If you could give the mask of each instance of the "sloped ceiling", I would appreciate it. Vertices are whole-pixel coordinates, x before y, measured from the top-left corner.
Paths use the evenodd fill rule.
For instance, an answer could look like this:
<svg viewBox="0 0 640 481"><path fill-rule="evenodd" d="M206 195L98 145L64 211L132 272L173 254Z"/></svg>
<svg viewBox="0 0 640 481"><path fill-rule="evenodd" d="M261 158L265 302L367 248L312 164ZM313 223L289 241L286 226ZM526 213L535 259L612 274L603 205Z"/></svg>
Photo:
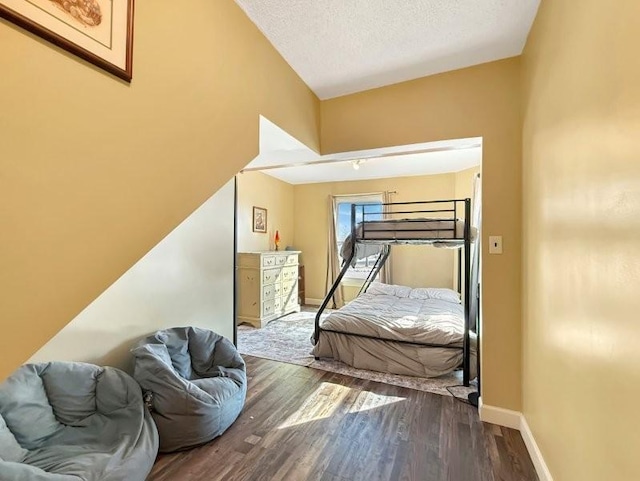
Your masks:
<svg viewBox="0 0 640 481"><path fill-rule="evenodd" d="M521 54L541 0L250 0L235 0L298 74L321 100L514 56Z"/></svg>

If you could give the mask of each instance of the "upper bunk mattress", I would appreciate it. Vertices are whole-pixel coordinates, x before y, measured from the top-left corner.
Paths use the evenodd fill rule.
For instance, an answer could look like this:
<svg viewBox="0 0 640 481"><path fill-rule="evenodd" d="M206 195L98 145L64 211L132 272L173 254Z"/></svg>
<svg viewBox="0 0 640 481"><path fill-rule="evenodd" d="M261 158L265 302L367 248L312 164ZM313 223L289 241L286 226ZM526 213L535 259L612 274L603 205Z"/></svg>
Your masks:
<svg viewBox="0 0 640 481"><path fill-rule="evenodd" d="M436 247L445 248L460 248L464 246L464 232L465 222L461 220L433 219L389 219L377 221L368 221L364 223L359 223L356 228L356 253L353 260L365 258L378 253L380 249L379 244L430 244ZM343 259L349 259L354 244L350 233L343 243L340 254ZM474 242L477 236L477 231L476 227L470 227L470 241Z"/></svg>
<svg viewBox="0 0 640 481"><path fill-rule="evenodd" d="M358 224L356 237L360 240L413 240L430 239L434 240L445 239L464 239L464 221L460 220L455 221L451 219L431 219L388 219L376 221L366 221L368 222Z"/></svg>

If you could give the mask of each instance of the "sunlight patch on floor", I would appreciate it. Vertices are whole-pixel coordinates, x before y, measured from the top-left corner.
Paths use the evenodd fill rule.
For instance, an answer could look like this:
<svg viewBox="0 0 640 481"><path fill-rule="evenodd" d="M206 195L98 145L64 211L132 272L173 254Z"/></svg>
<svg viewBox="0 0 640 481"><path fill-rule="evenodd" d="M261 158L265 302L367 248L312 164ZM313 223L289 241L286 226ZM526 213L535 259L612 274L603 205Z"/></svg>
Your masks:
<svg viewBox="0 0 640 481"><path fill-rule="evenodd" d="M366 391L362 391L359 395L354 404L350 407L349 413L355 413L362 412L401 402L407 400L403 397L393 396L389 396Z"/></svg>
<svg viewBox="0 0 640 481"><path fill-rule="evenodd" d="M278 427L278 429L284 429L314 421L330 418L352 389L338 384L323 382L305 401L300 408Z"/></svg>

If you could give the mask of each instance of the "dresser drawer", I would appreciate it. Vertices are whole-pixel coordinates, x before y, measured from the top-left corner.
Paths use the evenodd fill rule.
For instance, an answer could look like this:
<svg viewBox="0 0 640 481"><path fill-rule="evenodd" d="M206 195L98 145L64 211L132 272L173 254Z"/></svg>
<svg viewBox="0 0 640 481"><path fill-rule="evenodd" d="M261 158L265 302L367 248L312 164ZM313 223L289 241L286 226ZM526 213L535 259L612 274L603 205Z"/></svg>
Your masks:
<svg viewBox="0 0 640 481"><path fill-rule="evenodd" d="M298 272L298 270L296 266L292 266L290 267L286 267L282 269L282 273L281 278L283 282L287 282L293 280L297 280Z"/></svg>
<svg viewBox="0 0 640 481"><path fill-rule="evenodd" d="M277 313L281 312L283 308L283 300L279 297L278 297L274 299L274 311Z"/></svg>
<svg viewBox="0 0 640 481"><path fill-rule="evenodd" d="M270 300L264 301L262 307L262 316L266 317L272 315L276 312L275 307L275 301L276 300L272 299Z"/></svg>
<svg viewBox="0 0 640 481"><path fill-rule="evenodd" d="M281 295L281 283L276 284L263 285L262 289L263 295L263 300L268 300L273 299Z"/></svg>
<svg viewBox="0 0 640 481"><path fill-rule="evenodd" d="M298 301L297 292L295 296L291 296L286 302L285 307L284 305L283 310L288 310L299 307ZM285 298L283 296L283 301L281 302L285 302Z"/></svg>
<svg viewBox="0 0 640 481"><path fill-rule="evenodd" d="M287 256L285 264L288 265L297 265L298 263L298 254L292 254Z"/></svg>
<svg viewBox="0 0 640 481"><path fill-rule="evenodd" d="M280 280L282 272L281 269L265 269L262 274L263 278L263 283L264 285L271 284L275 283Z"/></svg>
<svg viewBox="0 0 640 481"><path fill-rule="evenodd" d="M262 263L263 267L271 267L276 265L276 256L264 256L262 259Z"/></svg>
<svg viewBox="0 0 640 481"><path fill-rule="evenodd" d="M281 296L286 299L290 298L293 295L297 296L297 280L294 280L285 282L282 283L281 292Z"/></svg>
<svg viewBox="0 0 640 481"><path fill-rule="evenodd" d="M275 256L275 264L278 266L283 266L287 263L288 257L287 255L277 255L279 256Z"/></svg>

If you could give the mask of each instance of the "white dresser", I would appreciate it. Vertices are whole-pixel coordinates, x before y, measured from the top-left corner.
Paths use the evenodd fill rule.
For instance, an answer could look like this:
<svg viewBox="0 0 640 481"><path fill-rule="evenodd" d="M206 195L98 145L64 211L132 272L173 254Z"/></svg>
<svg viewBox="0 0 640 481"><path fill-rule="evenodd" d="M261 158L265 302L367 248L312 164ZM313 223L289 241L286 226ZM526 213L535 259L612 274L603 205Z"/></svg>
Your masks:
<svg viewBox="0 0 640 481"><path fill-rule="evenodd" d="M246 252L238 253L238 323L249 323L256 327L261 327L270 321L287 314L300 311L298 296L298 279L299 257L300 251L268 251L264 252Z"/></svg>

